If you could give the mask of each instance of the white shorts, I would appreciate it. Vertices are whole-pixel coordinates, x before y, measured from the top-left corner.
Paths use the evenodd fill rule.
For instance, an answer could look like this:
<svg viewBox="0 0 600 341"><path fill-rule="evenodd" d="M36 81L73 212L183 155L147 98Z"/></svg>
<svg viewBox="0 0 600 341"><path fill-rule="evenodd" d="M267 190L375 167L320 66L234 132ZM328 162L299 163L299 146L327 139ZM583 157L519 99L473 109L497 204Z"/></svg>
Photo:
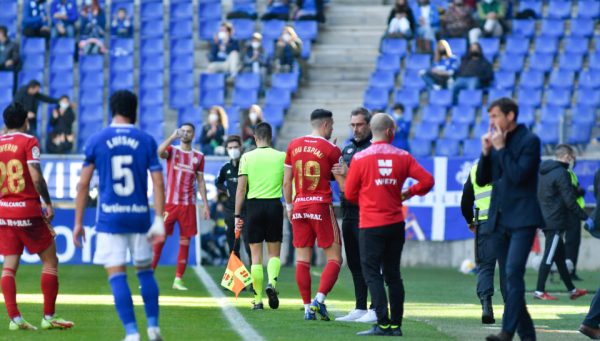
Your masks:
<svg viewBox="0 0 600 341"><path fill-rule="evenodd" d="M94 264L104 265L105 267L124 266L132 259L135 266L148 266L152 263L153 251L152 245L145 234L138 233L122 234L115 234L98 232L96 236L96 248L93 260ZM131 258L128 257L130 254Z"/></svg>

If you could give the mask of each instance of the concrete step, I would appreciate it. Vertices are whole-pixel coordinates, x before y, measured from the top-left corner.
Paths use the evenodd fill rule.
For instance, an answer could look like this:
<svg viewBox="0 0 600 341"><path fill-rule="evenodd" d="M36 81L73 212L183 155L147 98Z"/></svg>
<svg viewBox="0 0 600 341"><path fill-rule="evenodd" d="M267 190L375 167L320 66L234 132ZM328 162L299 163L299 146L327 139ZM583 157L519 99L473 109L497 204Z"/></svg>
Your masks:
<svg viewBox="0 0 600 341"><path fill-rule="evenodd" d="M371 30L359 33L355 31L332 31L319 34L318 43L324 45L330 45L351 44L362 49L369 46L378 46L380 40L384 32L383 30Z"/></svg>
<svg viewBox="0 0 600 341"><path fill-rule="evenodd" d="M310 83L324 81L363 81L368 80L368 77L374 69L374 61L372 65L363 64L359 65L343 64L338 65L334 64L317 64L311 65L309 73Z"/></svg>
<svg viewBox="0 0 600 341"><path fill-rule="evenodd" d="M323 48L315 49L312 60L316 64L336 64L340 63L345 64L365 64L370 65L377 57L379 53L376 45L373 49L359 50L345 45L338 47L336 46L329 49Z"/></svg>

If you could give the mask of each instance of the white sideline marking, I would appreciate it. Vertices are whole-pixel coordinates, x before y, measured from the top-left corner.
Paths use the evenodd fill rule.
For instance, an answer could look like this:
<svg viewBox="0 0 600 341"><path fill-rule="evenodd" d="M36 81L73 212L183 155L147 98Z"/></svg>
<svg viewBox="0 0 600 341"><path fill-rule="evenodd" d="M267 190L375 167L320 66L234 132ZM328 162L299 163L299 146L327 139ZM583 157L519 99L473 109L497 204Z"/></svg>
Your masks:
<svg viewBox="0 0 600 341"><path fill-rule="evenodd" d="M247 322L235 307L228 303L227 299L220 289L203 267L199 266L195 266L194 269L195 273L206 288L211 296L213 296L225 315L225 316L232 326L234 331L238 333L243 340L250 341L261 341L265 339L258 334L256 330Z"/></svg>

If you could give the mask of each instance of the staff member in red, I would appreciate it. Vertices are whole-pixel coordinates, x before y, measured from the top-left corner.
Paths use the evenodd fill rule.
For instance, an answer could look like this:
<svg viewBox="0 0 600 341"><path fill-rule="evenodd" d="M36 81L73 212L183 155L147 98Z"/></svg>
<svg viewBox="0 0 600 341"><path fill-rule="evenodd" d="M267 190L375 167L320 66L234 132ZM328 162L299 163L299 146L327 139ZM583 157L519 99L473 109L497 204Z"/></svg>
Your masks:
<svg viewBox="0 0 600 341"><path fill-rule="evenodd" d="M402 336L401 326L405 293L400 273L400 260L405 238L405 225L402 210L402 202L415 195L423 196L428 193L434 184L434 179L408 152L391 145L396 128L393 118L386 114L376 114L370 123L373 136L372 145L365 150L356 154L349 169L345 185L346 199L359 204L359 244L362 270L371 294L373 305L377 315L377 323L370 330L358 333L360 335ZM402 192L404 181L409 177L419 182ZM384 279L389 289L391 317L388 317L388 300L384 286Z"/></svg>

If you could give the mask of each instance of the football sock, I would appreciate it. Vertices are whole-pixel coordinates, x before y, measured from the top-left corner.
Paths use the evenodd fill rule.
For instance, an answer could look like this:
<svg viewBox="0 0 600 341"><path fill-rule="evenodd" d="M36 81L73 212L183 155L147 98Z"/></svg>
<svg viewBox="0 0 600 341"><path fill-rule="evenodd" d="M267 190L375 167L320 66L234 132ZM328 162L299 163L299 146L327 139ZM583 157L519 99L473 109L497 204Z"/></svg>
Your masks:
<svg viewBox="0 0 600 341"><path fill-rule="evenodd" d="M311 284L310 267L310 263L302 261L296 261L296 279L299 290L304 304L310 304L311 300Z"/></svg>
<svg viewBox="0 0 600 341"><path fill-rule="evenodd" d="M311 304L304 304L305 312L305 313L307 312L311 312L310 305Z"/></svg>
<svg viewBox="0 0 600 341"><path fill-rule="evenodd" d="M55 305L59 287L57 268L55 267L43 267L41 277L41 287L43 295L44 301L44 315L49 316L53 316L55 312Z"/></svg>
<svg viewBox="0 0 600 341"><path fill-rule="evenodd" d="M320 303L324 303L326 296L326 295L320 292L318 292L315 297L316 300Z"/></svg>
<svg viewBox="0 0 600 341"><path fill-rule="evenodd" d="M115 303L115 307L125 329L127 335L136 334L138 333L137 323L135 317L133 303L131 293L127 281L127 275L123 272L113 274L108 278L112 289Z"/></svg>
<svg viewBox="0 0 600 341"><path fill-rule="evenodd" d="M276 257L274 257L269 259L267 266L268 275L269 283L274 287L276 287L277 282L278 278L280 272L281 264L280 258Z"/></svg>
<svg viewBox="0 0 600 341"><path fill-rule="evenodd" d="M256 264L251 266L251 273L253 280L253 286L255 294L255 304L257 304L261 303L262 299L263 282L264 280L263 266L259 264Z"/></svg>
<svg viewBox="0 0 600 341"><path fill-rule="evenodd" d="M2 272L1 283L1 287L4 298L5 304L8 312L9 318L14 319L21 316L17 306L16 297L16 284L15 277L16 271L10 268L4 267Z"/></svg>
<svg viewBox="0 0 600 341"><path fill-rule="evenodd" d="M186 237L186 238L182 237L180 240L180 244L176 271L176 277L181 279L185 272L188 260L189 253L190 239Z"/></svg>
<svg viewBox="0 0 600 341"><path fill-rule="evenodd" d="M144 303L145 311L147 319L148 327L158 327L159 307L159 289L157 283L155 279L153 270L149 269L145 270L137 271L137 274L141 288L141 293Z"/></svg>
<svg viewBox="0 0 600 341"><path fill-rule="evenodd" d="M334 285L337 280L340 270L341 265L338 261L334 260L329 260L326 265L322 273L318 292L322 293L326 295L331 291Z"/></svg>
<svg viewBox="0 0 600 341"><path fill-rule="evenodd" d="M161 256L162 250L165 244L164 242L160 242L162 243L158 243L154 244L153 251L152 269L156 269L157 266Z"/></svg>

